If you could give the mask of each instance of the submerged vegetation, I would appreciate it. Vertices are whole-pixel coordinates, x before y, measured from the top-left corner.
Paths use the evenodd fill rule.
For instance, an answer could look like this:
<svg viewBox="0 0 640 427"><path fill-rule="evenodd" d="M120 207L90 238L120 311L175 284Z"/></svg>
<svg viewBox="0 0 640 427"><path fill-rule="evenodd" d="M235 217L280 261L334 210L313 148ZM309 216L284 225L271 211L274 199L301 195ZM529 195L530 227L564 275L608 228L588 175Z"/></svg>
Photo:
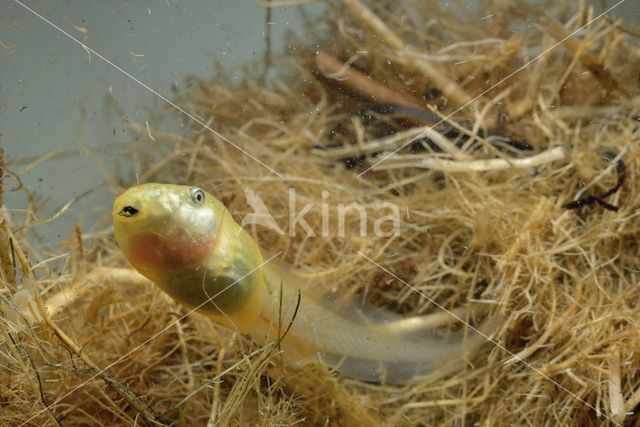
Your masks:
<svg viewBox="0 0 640 427"><path fill-rule="evenodd" d="M479 354L472 355L461 372L404 386L365 384L342 377L319 364L300 368L284 367L277 343L261 347L197 314L190 314L147 282L134 280L109 231L85 237L80 229L67 244L68 255L57 270L26 239L31 224L12 224L4 211L0 236L2 271L0 291L0 423L10 425L293 425L570 425L635 423L640 402L639 308L640 158L640 52L637 34L609 15L598 17L585 2L550 2L544 9L515 2L487 1L481 15L431 1L371 2L346 0L329 2L322 20L307 22L307 34L291 38L288 51L269 61L278 76L264 84L260 64L248 68L241 84L232 85L221 69L210 79L192 79L189 91L176 96L177 104L196 118L190 136L176 135L131 122L136 178L110 176L115 195L137 180L198 184L224 202L238 221L253 211L244 195L246 186L258 195L284 232L254 224L246 228L264 248L283 252L285 261L326 278L327 291L352 295L404 314L439 313L443 307L473 324L478 312L500 313L503 321ZM322 236L288 232L289 192L294 187L298 212L309 201L333 211L356 201L374 222L380 203L392 203L401 213L398 234L360 233L362 215L343 216L344 235L333 223ZM323 230L323 211L311 209L304 219L314 230ZM449 328L463 329L453 317Z"/></svg>

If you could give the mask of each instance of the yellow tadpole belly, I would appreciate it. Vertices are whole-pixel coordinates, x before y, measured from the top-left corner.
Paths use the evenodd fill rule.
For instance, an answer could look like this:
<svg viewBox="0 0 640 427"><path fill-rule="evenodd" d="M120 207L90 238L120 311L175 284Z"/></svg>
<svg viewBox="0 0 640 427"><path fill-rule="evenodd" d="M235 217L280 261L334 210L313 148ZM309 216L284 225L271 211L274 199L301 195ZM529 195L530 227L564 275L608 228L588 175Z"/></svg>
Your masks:
<svg viewBox="0 0 640 427"><path fill-rule="evenodd" d="M149 183L130 188L115 200L112 214L116 240L130 264L178 302L209 316L226 327L252 335L259 342L277 338L277 332L291 324L289 332L282 342L286 360L292 364L321 360L345 375L364 381L404 383L417 377L438 371L445 374L459 368L463 354L468 355L483 343L479 336L465 340L460 336L444 337L415 326L429 324L429 318L404 319L398 315L360 304L334 301L319 291L323 287L278 259L266 263L259 245L235 221L222 203L210 194L197 187ZM495 328L495 318L487 321L482 329Z"/></svg>

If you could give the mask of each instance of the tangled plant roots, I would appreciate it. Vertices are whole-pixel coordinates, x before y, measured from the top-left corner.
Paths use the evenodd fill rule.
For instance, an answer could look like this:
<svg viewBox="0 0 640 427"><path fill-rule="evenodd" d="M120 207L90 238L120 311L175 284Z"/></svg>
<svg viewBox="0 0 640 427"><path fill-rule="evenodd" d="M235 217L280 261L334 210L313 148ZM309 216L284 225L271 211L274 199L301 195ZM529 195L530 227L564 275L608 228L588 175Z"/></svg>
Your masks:
<svg viewBox="0 0 640 427"><path fill-rule="evenodd" d="M345 0L330 3L321 21L309 23L305 37L289 40L290 51L272 62L281 77L263 85L249 68L241 85L231 85L221 70L209 80L193 79L190 91L179 96L178 103L220 133L214 134L194 123L192 135L183 137L132 124L140 138L131 144L141 162L140 180L197 184L218 196L239 221L252 210L243 195L247 186L263 200L284 234L256 225L248 229L266 250L283 250L286 261L326 277L327 290L355 296L404 314L438 313L425 296L470 318L478 305L502 314L503 320L491 343L469 361L464 370L440 380L399 387L356 383L316 365L297 370L283 366L277 347L259 347L195 314L189 315L152 286L99 268L126 266L109 234L70 242L70 255L59 272L45 266L33 279L28 262L42 259L23 239L29 227L3 222L0 249L3 270L1 340L0 423L13 426L28 419L31 425L130 425L155 422L182 425L476 425L572 425L636 423L640 400L638 304L640 208L638 121L640 111L638 39L615 20L597 16L584 2L559 2L544 10L518 3L486 1L483 20L435 1L369 2ZM328 235L313 237L299 227L289 237L289 189L296 189L295 210L316 203L304 218L316 235L323 229L322 202L329 207ZM371 232L380 201L398 205L401 215L399 235L382 237ZM391 103L409 106L448 119L434 128L412 114L359 113L364 107ZM49 321L26 324L17 307L38 317L32 290L46 302L63 293ZM356 202L367 212L366 234L361 236L359 215L346 215L344 237L338 233L337 206ZM358 254L367 255L421 292L423 297ZM222 139L226 138L280 174L274 174ZM455 130L453 137L443 137L443 126ZM150 155L162 150L161 160Z"/></svg>

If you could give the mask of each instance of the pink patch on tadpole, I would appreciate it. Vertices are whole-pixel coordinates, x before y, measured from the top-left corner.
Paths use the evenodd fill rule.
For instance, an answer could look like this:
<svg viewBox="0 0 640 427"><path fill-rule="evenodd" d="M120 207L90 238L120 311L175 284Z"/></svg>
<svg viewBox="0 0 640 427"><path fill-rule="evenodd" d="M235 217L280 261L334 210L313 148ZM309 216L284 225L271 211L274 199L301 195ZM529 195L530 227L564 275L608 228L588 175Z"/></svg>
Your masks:
<svg viewBox="0 0 640 427"><path fill-rule="evenodd" d="M201 240L195 240L189 236L165 237L150 233L142 233L136 235L131 238L129 250L132 264L146 268L189 268L196 267L204 262L207 257L214 242L214 238L209 238Z"/></svg>

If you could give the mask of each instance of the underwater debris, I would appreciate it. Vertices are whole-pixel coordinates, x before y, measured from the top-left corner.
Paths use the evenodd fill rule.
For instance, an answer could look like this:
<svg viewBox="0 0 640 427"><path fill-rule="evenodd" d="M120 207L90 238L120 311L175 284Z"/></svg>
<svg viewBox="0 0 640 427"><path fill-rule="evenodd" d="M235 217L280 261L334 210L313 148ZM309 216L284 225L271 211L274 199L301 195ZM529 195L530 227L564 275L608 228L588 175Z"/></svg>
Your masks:
<svg viewBox="0 0 640 427"><path fill-rule="evenodd" d="M402 387L351 381L319 364L295 369L285 366L276 347L259 347L248 338L220 328L203 316L192 315L130 272L108 229L91 234L75 232L58 263L43 263L37 278L27 283L22 259L38 264L60 254L41 253L25 239L32 222L2 223L11 233L0 233L2 264L0 343L0 424L18 425L26 420L36 425L132 425L143 422L145 410L162 423L185 425L517 425L636 424L640 402L639 304L640 292L640 200L638 131L640 50L616 20L598 19L588 4L565 2L550 4L545 14L562 18L562 33L535 9L510 2L485 2L484 19L442 7L438 2L349 2L330 2L323 18L309 25L284 56L272 55L270 67L279 77L265 84L249 69L237 85L220 72L208 79L193 78L176 102L226 138L282 173L274 176L196 123L188 137L153 128L160 120L130 125L135 136L127 147L139 158L140 180L196 184L214 193L238 220L253 212L243 190L248 187L261 198L284 235L254 223L246 229L264 248L283 251L285 260L323 280L329 293L358 298L404 315L438 313L437 308L401 282L406 282L470 323L477 321L467 306L499 312L505 320L493 338L509 351L490 347L448 377ZM330 230L329 237L289 236L287 189L294 188L301 204L315 203L305 219L312 229L322 230L323 199L329 211L356 201L370 214L381 201L393 203L402 211L401 234L391 237L361 236L359 215L346 217L346 238ZM97 376L91 366L61 341L47 324L15 325L6 313L15 309L15 294L23 308L32 306L31 288L52 308L49 318L99 368L129 391L131 402ZM610 175L597 167L606 148L625 155L616 167L617 183L582 206L606 203L618 209L606 215L580 217L558 209L568 199L567 188L588 191ZM450 139L411 115L386 114L375 104L403 104L437 116L453 133ZM389 157L365 173L344 167L343 160L361 157L372 162ZM399 281L358 255L358 251L374 254ZM114 196L135 180L127 174L112 180ZM318 49L335 59L334 66L318 67ZM624 187L624 203L604 201ZM363 87L353 70L379 86ZM20 182L6 171L6 189ZM457 323L443 323L443 331L460 331ZM403 100L379 96L383 87ZM566 48L554 45L574 31ZM492 134L511 141L499 146Z"/></svg>
<svg viewBox="0 0 640 427"><path fill-rule="evenodd" d="M616 212L619 210L619 206L612 205L604 200L604 199L620 190L624 184L626 176L626 170L623 161L620 159L615 162L615 169L617 173L617 180L616 184L606 191L598 196L588 195L583 196L576 200L570 202L563 205L564 208L569 209L576 209L585 206L592 205L596 203L608 210Z"/></svg>

